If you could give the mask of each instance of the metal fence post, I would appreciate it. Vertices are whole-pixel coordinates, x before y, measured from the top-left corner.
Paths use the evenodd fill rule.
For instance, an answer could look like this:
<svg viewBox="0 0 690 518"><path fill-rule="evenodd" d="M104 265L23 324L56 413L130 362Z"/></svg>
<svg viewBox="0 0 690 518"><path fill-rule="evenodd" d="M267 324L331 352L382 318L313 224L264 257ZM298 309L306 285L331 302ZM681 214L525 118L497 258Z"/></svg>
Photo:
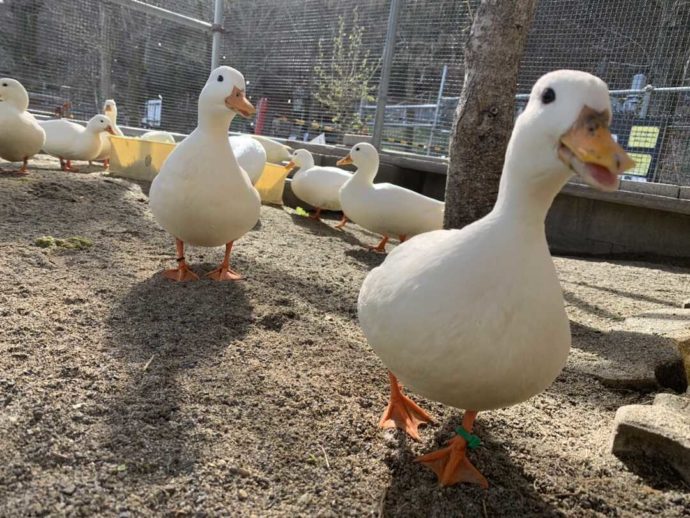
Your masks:
<svg viewBox="0 0 690 518"><path fill-rule="evenodd" d="M214 19L212 27L212 45L211 68L212 70L218 67L220 63L221 41L224 19L224 0L215 0L214 11Z"/></svg>
<svg viewBox="0 0 690 518"><path fill-rule="evenodd" d="M427 155L431 154L434 133L436 129L441 106L443 93L447 76L448 69L448 65L444 65L437 99L436 107L434 112L434 116L430 132L427 148Z"/></svg>
<svg viewBox="0 0 690 518"><path fill-rule="evenodd" d="M398 22L401 9L402 0L391 0L387 31L381 67L382 67L378 91L378 95L372 139L372 144L378 149L380 149L383 129L386 104L392 63L393 59L396 40Z"/></svg>

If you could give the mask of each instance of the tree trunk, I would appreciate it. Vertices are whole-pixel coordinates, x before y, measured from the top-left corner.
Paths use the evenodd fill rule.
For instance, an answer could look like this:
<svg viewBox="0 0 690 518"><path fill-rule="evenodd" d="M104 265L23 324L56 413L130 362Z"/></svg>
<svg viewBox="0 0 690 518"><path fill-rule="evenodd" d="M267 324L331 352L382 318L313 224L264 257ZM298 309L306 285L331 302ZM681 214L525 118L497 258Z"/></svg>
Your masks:
<svg viewBox="0 0 690 518"><path fill-rule="evenodd" d="M465 75L464 84L455 118L450 145L450 158L446 188L445 228L460 228L486 215L492 208L496 199L506 149L514 119L514 100L517 89L517 78L519 66L536 6L538 0L482 0L477 12L465 50Z"/></svg>

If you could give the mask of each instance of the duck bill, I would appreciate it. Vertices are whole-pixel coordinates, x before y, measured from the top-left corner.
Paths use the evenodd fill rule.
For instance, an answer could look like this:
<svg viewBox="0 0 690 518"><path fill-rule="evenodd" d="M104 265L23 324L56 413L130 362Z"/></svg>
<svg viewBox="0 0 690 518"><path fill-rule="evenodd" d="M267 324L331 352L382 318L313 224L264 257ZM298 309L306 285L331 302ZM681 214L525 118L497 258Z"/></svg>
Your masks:
<svg viewBox="0 0 690 518"><path fill-rule="evenodd" d="M349 154L343 158L337 161L336 165L340 166L353 164L352 156Z"/></svg>
<svg viewBox="0 0 690 518"><path fill-rule="evenodd" d="M112 135L115 135L115 133L112 127L110 126L109 125L106 129L107 132Z"/></svg>
<svg viewBox="0 0 690 518"><path fill-rule="evenodd" d="M234 87L231 95L225 98L225 103L226 107L238 113L245 118L249 118L256 113L256 110L246 97L245 92Z"/></svg>
<svg viewBox="0 0 690 518"><path fill-rule="evenodd" d="M291 160L285 165L285 169L288 171L290 171L296 167L296 163L295 162Z"/></svg>
<svg viewBox="0 0 690 518"><path fill-rule="evenodd" d="M608 129L609 111L597 112L585 106L578 120L568 132L561 137L558 153L560 159L584 181L589 185L597 189L608 192L617 190L619 186L619 176L636 164L615 140Z"/></svg>

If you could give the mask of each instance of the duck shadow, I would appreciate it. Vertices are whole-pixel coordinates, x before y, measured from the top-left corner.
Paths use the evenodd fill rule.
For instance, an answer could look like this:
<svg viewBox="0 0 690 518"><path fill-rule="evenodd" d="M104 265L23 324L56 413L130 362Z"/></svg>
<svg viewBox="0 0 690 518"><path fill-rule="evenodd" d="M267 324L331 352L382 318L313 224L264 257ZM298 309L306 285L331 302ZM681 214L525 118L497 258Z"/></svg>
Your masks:
<svg viewBox="0 0 690 518"><path fill-rule="evenodd" d="M253 310L241 282L221 283L209 281L176 284L158 275L136 285L112 309L106 324L110 331L108 347L112 355L123 367L117 371L127 373L128 378L123 389L109 399L107 437L103 448L111 452L118 463L127 465L127 476L139 481L159 477L167 478L192 471L203 443L193 405L200 396L192 393L185 383L186 374L213 361L245 336L253 320Z"/></svg>
<svg viewBox="0 0 690 518"><path fill-rule="evenodd" d="M489 489L485 490L476 485L460 484L443 488L439 485L435 474L429 469L414 461L416 457L410 447L410 441L404 433L397 431L398 445L397 455L387 457L386 462L391 472L392 479L384 494L380 507L382 516L558 516L555 508L543 499L535 489L535 479L514 462L506 451L506 444L493 438L490 431L478 420L474 431L482 439L482 447L469 452L470 461L489 481ZM426 453L445 447L448 440L454 436L454 431L462 419L458 417L449 419L435 429L433 443L424 449Z"/></svg>
<svg viewBox="0 0 690 518"><path fill-rule="evenodd" d="M362 244L359 240L349 233L343 230L335 228L328 223L333 222L337 222L340 220L332 220L324 218L320 221L315 220L311 218L293 213L289 213L294 224L315 235L325 237L337 237L350 244L362 246Z"/></svg>
<svg viewBox="0 0 690 518"><path fill-rule="evenodd" d="M385 261L387 254L378 253L371 250L368 248L364 247L362 248L350 249L345 251L345 255L353 259L371 269L380 266Z"/></svg>

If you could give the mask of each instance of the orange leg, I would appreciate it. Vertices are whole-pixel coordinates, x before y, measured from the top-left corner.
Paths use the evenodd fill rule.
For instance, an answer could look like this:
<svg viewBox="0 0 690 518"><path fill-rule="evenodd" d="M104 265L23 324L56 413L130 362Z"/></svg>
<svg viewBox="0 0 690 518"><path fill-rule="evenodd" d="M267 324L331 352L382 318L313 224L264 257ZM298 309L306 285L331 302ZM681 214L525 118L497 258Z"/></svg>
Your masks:
<svg viewBox="0 0 690 518"><path fill-rule="evenodd" d="M104 167L105 169L109 169L109 159L105 159L103 162Z"/></svg>
<svg viewBox="0 0 690 518"><path fill-rule="evenodd" d="M404 243L407 239L407 236L405 235L399 235L399 239L400 243Z"/></svg>
<svg viewBox="0 0 690 518"><path fill-rule="evenodd" d="M317 208L315 212L312 214L310 214L309 218L317 221L321 221L321 219L320 214L322 209L321 208Z"/></svg>
<svg viewBox="0 0 690 518"><path fill-rule="evenodd" d="M206 275L216 281L231 281L242 280L243 278L240 274L231 269L229 264L229 260L233 244L232 241L226 244L225 256L223 261L219 267Z"/></svg>
<svg viewBox="0 0 690 518"><path fill-rule="evenodd" d="M457 430L463 434L452 438L448 442L448 446L437 451L416 458L414 462L420 462L435 472L441 485L447 486L462 482L477 484L486 489L489 485L486 479L471 463L467 457L467 450L468 446L472 449L478 445L479 439L471 434L477 411L466 411L463 418L462 429Z"/></svg>
<svg viewBox="0 0 690 518"><path fill-rule="evenodd" d="M340 229L344 228L348 221L349 221L346 215L345 216L344 212L342 218L338 224L336 224L334 228Z"/></svg>
<svg viewBox="0 0 690 518"><path fill-rule="evenodd" d="M63 171L78 172L78 169L73 168L71 162L71 160L66 160L66 161L61 158L60 157L60 162L61 170Z"/></svg>
<svg viewBox="0 0 690 518"><path fill-rule="evenodd" d="M28 175L28 157L24 157L22 166L20 167L19 172L22 173L27 173Z"/></svg>
<svg viewBox="0 0 690 518"><path fill-rule="evenodd" d="M368 247L370 250L379 253L384 253L386 252L385 247L388 240L388 236L384 235L378 245L374 247Z"/></svg>
<svg viewBox="0 0 690 518"><path fill-rule="evenodd" d="M184 255L184 242L179 239L176 239L176 245L178 268L165 270L162 274L167 278L178 282L196 280L200 278L190 270L186 262Z"/></svg>
<svg viewBox="0 0 690 518"><path fill-rule="evenodd" d="M387 407L383 413L378 426L385 429L395 427L402 429L415 440L420 440L418 429L419 425L433 421L430 415L405 395L403 393L400 385L397 379L393 373L388 371L391 389L391 396Z"/></svg>

